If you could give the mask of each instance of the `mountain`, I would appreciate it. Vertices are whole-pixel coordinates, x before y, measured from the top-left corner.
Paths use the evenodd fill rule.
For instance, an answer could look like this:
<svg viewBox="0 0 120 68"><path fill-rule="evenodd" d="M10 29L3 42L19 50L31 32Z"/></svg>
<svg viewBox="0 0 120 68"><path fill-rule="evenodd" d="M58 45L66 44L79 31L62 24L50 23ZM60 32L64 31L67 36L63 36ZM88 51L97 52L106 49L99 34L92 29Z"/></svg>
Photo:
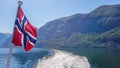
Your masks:
<svg viewBox="0 0 120 68"><path fill-rule="evenodd" d="M76 14L71 16L65 17L51 21L46 24L38 30L38 39L37 43L38 47L106 47L110 46L107 44L113 43L113 47L118 46L119 46L119 43L116 42L120 42L118 39L119 39L119 35L120 25L120 4L116 5L104 5L97 8L91 12L87 14ZM113 35L114 38L114 42L112 39L111 34L115 35L113 34L115 33L119 33L118 34L115 38ZM110 32L115 29L114 33L112 33ZM111 41L107 39L110 39L107 37L111 37ZM102 41L107 41L105 42L100 42ZM115 30L116 28L118 30ZM102 38L104 39L99 39Z"/></svg>
<svg viewBox="0 0 120 68"><path fill-rule="evenodd" d="M38 39L36 45L36 47L56 47L54 48L63 47L120 47L120 14L120 4L116 4L118 5L104 5L99 7L87 14L77 14L66 17L61 18L51 21L47 23L43 26L38 29ZM7 41L6 43L8 43Z"/></svg>
<svg viewBox="0 0 120 68"><path fill-rule="evenodd" d="M12 36L11 36L7 39L6 40L6 41L1 44L1 48L6 48L10 47L11 43Z"/></svg>
<svg viewBox="0 0 120 68"><path fill-rule="evenodd" d="M7 39L8 39L11 34L9 33L0 33L0 47L2 43Z"/></svg>

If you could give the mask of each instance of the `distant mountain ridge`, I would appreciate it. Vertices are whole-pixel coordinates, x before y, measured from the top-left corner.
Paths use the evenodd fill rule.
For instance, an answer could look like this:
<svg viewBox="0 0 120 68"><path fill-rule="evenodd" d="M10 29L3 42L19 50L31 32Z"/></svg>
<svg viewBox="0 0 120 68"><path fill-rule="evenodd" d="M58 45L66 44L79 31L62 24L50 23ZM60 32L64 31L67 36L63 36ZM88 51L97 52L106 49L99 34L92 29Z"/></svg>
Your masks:
<svg viewBox="0 0 120 68"><path fill-rule="evenodd" d="M6 41L4 40L7 40L11 34L9 33L0 33L0 47L2 43Z"/></svg>
<svg viewBox="0 0 120 68"><path fill-rule="evenodd" d="M43 26L38 29L38 39L36 45L36 47L120 47L120 31L120 4L116 4L118 5L104 5L97 8L91 12L87 14L76 14L71 16L65 17L51 21L47 23Z"/></svg>

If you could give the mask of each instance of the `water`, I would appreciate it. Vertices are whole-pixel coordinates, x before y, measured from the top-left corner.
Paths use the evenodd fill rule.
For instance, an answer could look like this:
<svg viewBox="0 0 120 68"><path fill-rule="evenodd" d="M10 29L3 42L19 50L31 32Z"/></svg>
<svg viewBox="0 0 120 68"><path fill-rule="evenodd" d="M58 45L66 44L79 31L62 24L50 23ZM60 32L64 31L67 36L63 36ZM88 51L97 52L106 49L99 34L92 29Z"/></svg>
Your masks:
<svg viewBox="0 0 120 68"><path fill-rule="evenodd" d="M17 48L16 50L14 47L12 54L12 56L10 68L34 68L35 66L35 65L39 59L40 58L44 57L44 56L48 55L49 52L48 51L44 49L40 49L36 48L28 52L23 51L25 50L19 49ZM8 49L6 48L1 48L0 51L0 68L6 68L6 64L7 60L6 61L8 53Z"/></svg>
<svg viewBox="0 0 120 68"><path fill-rule="evenodd" d="M39 64L39 65L42 64L43 65L43 64L46 64L46 62L50 62L49 65L51 65L51 63L55 63L52 61L54 59L54 61L56 61L56 62L62 62L63 63L62 65L66 64L66 65L68 65L66 68L69 67L71 64L73 64L72 62L74 62L74 66L80 65L79 64L75 63L75 61L77 62L79 62L79 61L76 61L77 58L79 60L79 59L83 59L84 60L85 58L81 58L81 56L85 56L87 60L88 59L89 62L91 67L91 68L120 68L120 49L113 48L113 49L105 49L105 48L62 48L62 49L59 49L60 52L58 52L58 50L52 50L52 49L40 49L40 48L36 48L31 50L30 52L24 52L23 50L17 48L17 49L15 49L13 50L12 59L11 59L11 65L10 65L10 68L35 68L36 66L39 66L37 64ZM2 48L0 49L0 68L6 68L6 58L7 58L8 49L5 48ZM60 60L54 59L55 57L59 57L60 58ZM61 61L62 58L61 57L63 57L66 58L66 60L63 60ZM50 54L54 52L50 52L50 51L54 51L55 52L55 54ZM70 60L72 57L73 59L75 58L75 60ZM79 67L74 67L74 68L79 68ZM64 52L64 51L67 51L67 52ZM50 56L53 55L53 57ZM63 50L65 50L63 51ZM59 54L59 53L61 53ZM65 54L67 54L65 55ZM58 56L58 55L60 55ZM73 57L75 57L73 58ZM72 54L71 54L72 53ZM62 56L61 55L62 55ZM70 58L70 59L69 59ZM69 60L69 61L68 61ZM80 61L81 61L81 60ZM51 61L51 62L50 61ZM64 61L64 62L63 62ZM87 61L86 61L87 62ZM60 65L60 64L59 64ZM53 65L52 65L53 66ZM44 68L44 67L43 67Z"/></svg>
<svg viewBox="0 0 120 68"><path fill-rule="evenodd" d="M120 68L120 49L118 48L106 48L108 49L104 48L64 48L61 50L65 50L73 53L78 55L85 56L88 58L90 65L91 63L91 68Z"/></svg>

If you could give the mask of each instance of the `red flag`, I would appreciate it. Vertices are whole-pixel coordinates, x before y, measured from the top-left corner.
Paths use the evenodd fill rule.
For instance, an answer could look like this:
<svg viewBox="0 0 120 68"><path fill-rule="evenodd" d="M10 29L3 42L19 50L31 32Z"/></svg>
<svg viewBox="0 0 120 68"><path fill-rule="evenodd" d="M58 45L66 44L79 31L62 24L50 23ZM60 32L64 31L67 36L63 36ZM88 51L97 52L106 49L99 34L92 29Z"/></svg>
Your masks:
<svg viewBox="0 0 120 68"><path fill-rule="evenodd" d="M18 9L15 22L13 34L12 43L16 46L23 46L26 52L27 51L28 51L35 45L37 37L37 33L36 35L37 31L36 28L30 24L23 12L20 6L18 6Z"/></svg>

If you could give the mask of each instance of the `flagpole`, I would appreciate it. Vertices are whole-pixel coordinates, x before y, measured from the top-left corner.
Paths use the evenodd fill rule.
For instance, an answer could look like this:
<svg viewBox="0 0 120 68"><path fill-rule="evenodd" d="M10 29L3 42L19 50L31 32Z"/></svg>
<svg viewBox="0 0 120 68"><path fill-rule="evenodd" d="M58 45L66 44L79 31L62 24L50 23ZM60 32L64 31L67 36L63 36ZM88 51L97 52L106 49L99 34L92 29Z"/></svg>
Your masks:
<svg viewBox="0 0 120 68"><path fill-rule="evenodd" d="M7 61L6 68L10 68L10 62L12 55L13 45L11 44L9 48L9 51ZM19 7L20 6L24 3L20 0L19 0L18 3Z"/></svg>
<svg viewBox="0 0 120 68"><path fill-rule="evenodd" d="M9 68L10 66L10 61L12 56L12 52L13 46L11 43L9 50L9 52L7 60L6 68Z"/></svg>

